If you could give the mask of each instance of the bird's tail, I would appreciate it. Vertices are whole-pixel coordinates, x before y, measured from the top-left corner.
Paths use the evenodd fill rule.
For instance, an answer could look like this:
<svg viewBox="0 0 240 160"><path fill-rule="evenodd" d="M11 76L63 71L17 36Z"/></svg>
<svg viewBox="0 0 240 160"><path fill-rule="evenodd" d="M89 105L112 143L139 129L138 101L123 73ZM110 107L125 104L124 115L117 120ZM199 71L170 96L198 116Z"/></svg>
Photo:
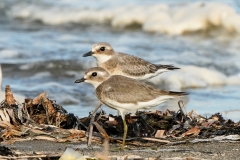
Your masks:
<svg viewBox="0 0 240 160"><path fill-rule="evenodd" d="M169 91L169 95L178 96L185 96L189 94L186 92L181 92Z"/></svg>
<svg viewBox="0 0 240 160"><path fill-rule="evenodd" d="M163 69L172 70L179 69L181 68L175 67L172 65L163 65L159 64L161 65L156 65L157 69Z"/></svg>

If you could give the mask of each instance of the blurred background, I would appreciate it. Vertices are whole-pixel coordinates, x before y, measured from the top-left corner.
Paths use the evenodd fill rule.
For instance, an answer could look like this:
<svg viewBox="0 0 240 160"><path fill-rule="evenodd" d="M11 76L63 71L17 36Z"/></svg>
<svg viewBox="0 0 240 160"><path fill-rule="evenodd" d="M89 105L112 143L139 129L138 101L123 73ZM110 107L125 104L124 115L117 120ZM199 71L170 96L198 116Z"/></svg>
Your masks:
<svg viewBox="0 0 240 160"><path fill-rule="evenodd" d="M186 91L190 93L189 98L185 100L188 112L193 109L205 117L220 111L226 118L230 118L236 121L240 121L240 0L209 0L203 1L181 0L160 0L156 1L122 0L115 1L107 0L94 0L90 1L78 0L0 0L0 62L2 69L2 76L0 73L0 84L2 79L2 90L0 96L1 100L5 99L3 90L8 83L11 87L13 92L24 97L33 98L45 90L49 98L55 100L69 112L81 117L86 116L96 106L97 102L93 87L88 84L74 84L75 80L82 77L85 70L96 65L94 57L82 57L83 54L91 50L92 45L97 42L108 42L114 47L115 51L136 55L153 63L171 64L182 69L165 73L148 81L159 88L177 91ZM177 108L177 101L170 104L171 109ZM103 107L108 113L115 112L107 107ZM167 109L159 106L152 109ZM18 101L23 102L20 96Z"/></svg>

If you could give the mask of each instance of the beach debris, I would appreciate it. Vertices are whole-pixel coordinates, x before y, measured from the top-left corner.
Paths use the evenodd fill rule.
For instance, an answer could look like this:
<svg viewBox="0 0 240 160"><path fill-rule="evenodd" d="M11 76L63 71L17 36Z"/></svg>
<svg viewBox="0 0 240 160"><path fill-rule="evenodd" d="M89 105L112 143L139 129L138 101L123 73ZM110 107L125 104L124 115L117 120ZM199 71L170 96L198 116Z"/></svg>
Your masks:
<svg viewBox="0 0 240 160"><path fill-rule="evenodd" d="M25 99L24 108L24 114L27 121L28 123L30 119L31 123L33 121L39 124L44 124L55 125L60 127L62 120L63 122L66 118L67 117L63 115L68 112L59 105L55 103L55 101L49 99L47 96L46 92L44 92L32 99L28 98L29 99Z"/></svg>
<svg viewBox="0 0 240 160"><path fill-rule="evenodd" d="M163 136L165 132L165 130L157 130L155 134L155 137L158 138L164 137Z"/></svg>
<svg viewBox="0 0 240 160"><path fill-rule="evenodd" d="M47 98L46 92L44 92L32 99L26 98L24 103L21 104L14 99L14 96L9 85L7 85L5 91L5 99L1 102L0 109L0 135L1 141L8 141L9 143L13 143L16 141L21 141L21 138L32 140L46 140L58 142L67 142L82 141L85 136L85 131L76 129L72 129L76 126L77 122L81 122L72 114L67 114L66 110L61 106L54 101ZM72 124L70 122L76 120Z"/></svg>
<svg viewBox="0 0 240 160"><path fill-rule="evenodd" d="M12 151L7 147L3 146L0 145L0 155L3 156L9 156L13 155Z"/></svg>
<svg viewBox="0 0 240 160"><path fill-rule="evenodd" d="M200 128L197 126L192 127L190 130L189 130L182 134L181 137L183 137L189 135L198 135L200 132Z"/></svg>
<svg viewBox="0 0 240 160"><path fill-rule="evenodd" d="M16 101L9 85L7 85L5 89L5 98L0 105L0 143L11 144L17 141L34 140L46 140L56 142L88 142L92 142L102 144L104 139L111 143L121 143L123 132L123 124L121 116L108 115L103 111L97 112L96 114L90 113L88 117L79 118L73 114L68 112L60 105L56 103L56 101L49 99L46 92L43 92L34 98L26 98L24 102L20 103ZM168 145L173 145L181 143L186 143L187 140L193 143L201 142L201 139L211 139L214 141L221 141L226 140L235 141L239 141L239 136L234 136L240 134L240 122L236 123L229 119L225 120L220 113L217 113L208 118L200 115L194 110L187 112L182 101L178 101L179 109L177 112L168 110L164 111L139 111L135 113L127 114L125 118L129 129L127 135L127 144L134 146L140 146L144 147L149 146L154 146L156 143ZM93 134L89 134L89 126L92 126ZM191 140L195 138L195 142ZM225 138L220 138L225 135Z"/></svg>
<svg viewBox="0 0 240 160"><path fill-rule="evenodd" d="M91 113L87 117L79 118L73 114L68 112L60 105L53 100L49 99L46 92L43 92L34 98L26 98L24 102L20 103L16 101L9 85L7 85L5 91L6 95L4 100L0 103L0 143L9 145L20 141L45 140L55 142L70 142L75 143L91 141L92 143L103 144L103 151L95 153L95 156L85 156L78 150L67 148L64 153L58 153L48 154L41 152L35 152L31 154L26 154L22 152L12 150L0 146L0 159L8 159L6 157L27 159L36 158L53 158L70 159L82 160L89 159L110 159L114 157L108 154L113 149L109 147L110 143L116 143L121 144L123 131L123 124L121 116L112 115L108 115L102 110L95 114ZM182 101L178 101L179 109L177 112L168 110L164 111L152 110L154 111L140 111L126 115L126 121L129 127L126 141L128 148L133 150L137 147L155 147L156 144L163 145L170 145L172 146L187 143L216 142L228 142L235 143L240 140L240 122L236 123L228 119L224 119L219 112L207 118L200 115L194 110L187 112ZM125 155L117 159L143 159L138 155ZM92 126L93 134L89 134L89 126Z"/></svg>

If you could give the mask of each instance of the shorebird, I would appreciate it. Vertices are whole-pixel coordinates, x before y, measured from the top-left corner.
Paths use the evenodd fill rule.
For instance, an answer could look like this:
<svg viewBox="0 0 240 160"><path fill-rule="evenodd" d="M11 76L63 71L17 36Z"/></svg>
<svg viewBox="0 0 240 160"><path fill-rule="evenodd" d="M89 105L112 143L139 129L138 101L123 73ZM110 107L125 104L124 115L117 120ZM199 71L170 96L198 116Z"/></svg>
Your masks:
<svg viewBox="0 0 240 160"><path fill-rule="evenodd" d="M93 68L89 69L85 72L84 77L75 81L75 83L87 82L93 85L95 89L95 93L98 99L103 103L111 108L115 109L119 111L123 120L124 128L124 132L122 145L122 149L124 149L125 142L128 128L125 119L125 114L130 111L134 111L142 109L148 109L152 107L156 106L168 100L176 97L188 95L186 92L177 92L160 90L148 85L143 82L135 80L134 79L119 75L115 75L111 76L105 69L98 67Z"/></svg>
<svg viewBox="0 0 240 160"><path fill-rule="evenodd" d="M114 51L113 47L109 44L104 42L99 42L101 43L97 43L92 46L92 50L84 54L83 57L92 56L96 58L98 67L101 67L108 71L111 75L121 75L138 80L146 80L156 76L164 72L171 70L180 69L171 65L169 65L153 64L142 59L138 57L131 55Z"/></svg>
<svg viewBox="0 0 240 160"><path fill-rule="evenodd" d="M84 54L83 57L92 56L96 58L98 67L101 67L108 71L111 75L121 75L138 80L143 81L149 79L158 75L164 72L171 70L180 69L171 65L152 64L138 57L131 55L114 51L113 47L109 44L104 42L99 42L101 43L97 43L92 46L92 50ZM101 102L99 102L96 108L93 113L92 111L93 119L95 113L101 106ZM88 145L89 147L91 144L91 138L89 138ZM92 131L92 126L90 123L90 135Z"/></svg>

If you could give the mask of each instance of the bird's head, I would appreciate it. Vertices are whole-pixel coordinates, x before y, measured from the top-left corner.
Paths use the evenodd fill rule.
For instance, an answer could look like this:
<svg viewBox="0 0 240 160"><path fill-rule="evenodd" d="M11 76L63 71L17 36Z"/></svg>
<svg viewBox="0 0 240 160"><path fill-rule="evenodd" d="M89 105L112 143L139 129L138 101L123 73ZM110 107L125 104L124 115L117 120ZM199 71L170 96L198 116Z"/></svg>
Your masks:
<svg viewBox="0 0 240 160"><path fill-rule="evenodd" d="M95 68L91 68L86 71L83 78L76 80L75 83L79 83L84 82L92 84L96 89L102 82L103 82L109 78L110 78L110 74L104 69L99 67L93 67Z"/></svg>
<svg viewBox="0 0 240 160"><path fill-rule="evenodd" d="M92 46L92 50L84 54L83 57L91 56L95 57L98 62L99 63L103 63L110 59L114 54L114 50L110 44L103 42L99 42L101 43L97 43Z"/></svg>

